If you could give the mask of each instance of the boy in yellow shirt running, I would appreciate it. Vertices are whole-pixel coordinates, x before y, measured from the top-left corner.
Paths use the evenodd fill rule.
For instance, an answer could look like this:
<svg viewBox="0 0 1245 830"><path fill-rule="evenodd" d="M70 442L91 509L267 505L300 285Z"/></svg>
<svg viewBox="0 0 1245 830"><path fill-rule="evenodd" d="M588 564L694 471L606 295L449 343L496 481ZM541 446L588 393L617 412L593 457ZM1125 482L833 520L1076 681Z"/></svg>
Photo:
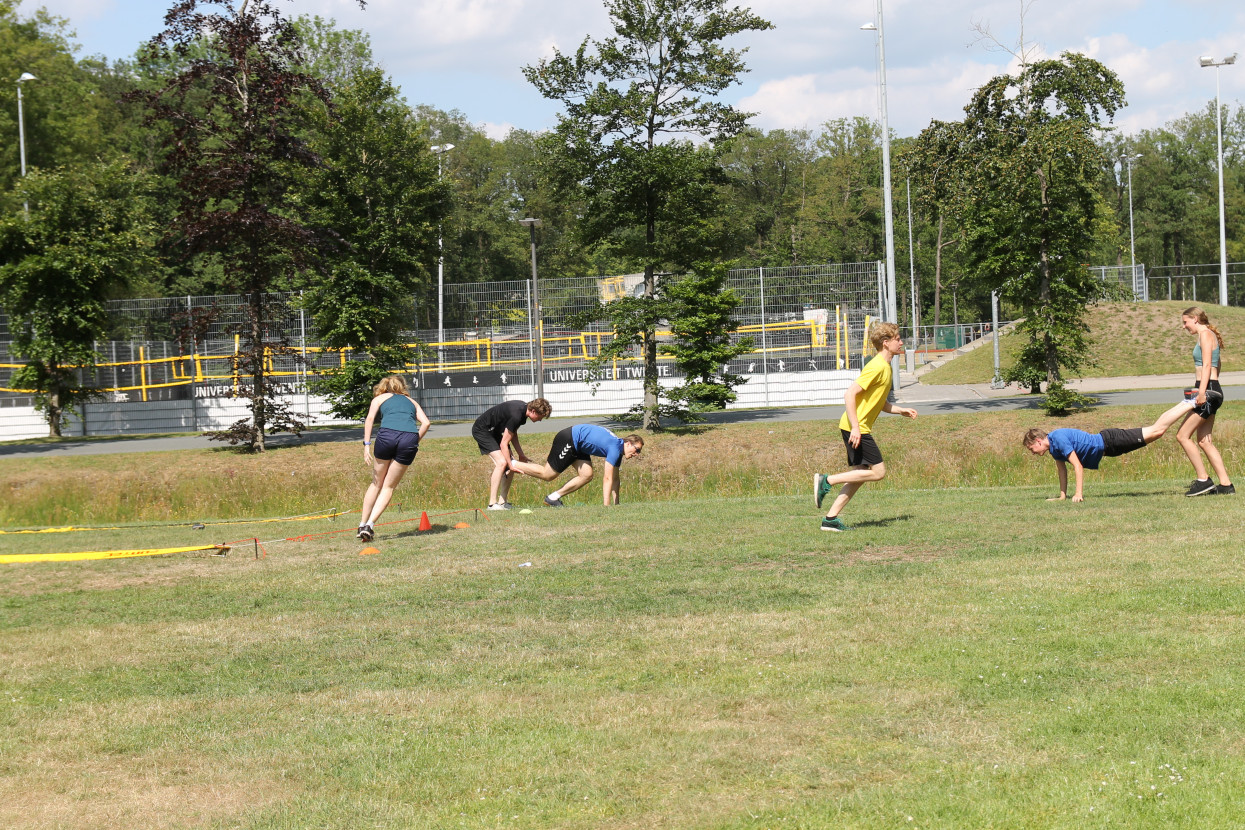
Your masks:
<svg viewBox="0 0 1245 830"><path fill-rule="evenodd" d="M916 419L918 414L915 410L890 404L887 398L892 386L891 360L903 351L903 342L895 323L877 323L870 330L870 341L877 353L845 393L845 412L838 425L847 451L849 470L834 475L814 474L815 503L820 510L824 499L836 485L843 484L842 490L834 500L821 525L822 531L843 531L851 529L837 517L863 483L882 480L887 475L881 452L871 433L872 426L881 411Z"/></svg>

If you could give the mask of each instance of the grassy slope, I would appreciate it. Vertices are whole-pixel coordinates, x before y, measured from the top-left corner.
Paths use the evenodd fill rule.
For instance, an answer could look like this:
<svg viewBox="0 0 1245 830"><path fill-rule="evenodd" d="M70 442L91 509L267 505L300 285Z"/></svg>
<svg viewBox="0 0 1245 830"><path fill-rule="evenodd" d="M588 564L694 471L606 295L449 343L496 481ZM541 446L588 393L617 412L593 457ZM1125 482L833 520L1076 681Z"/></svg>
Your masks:
<svg viewBox="0 0 1245 830"><path fill-rule="evenodd" d="M1087 320L1094 345L1092 352L1096 365L1085 367L1083 377L1110 377L1178 373L1192 374L1191 350L1195 340L1180 327L1180 313L1190 305L1184 302L1159 301L1147 303L1112 303L1091 308ZM987 346L951 360L945 365L922 376L921 383L930 384L989 383L993 374L993 350ZM1245 343L1245 308L1213 306L1207 309L1208 316L1224 337L1223 369L1230 372L1245 367L1240 344ZM1013 335L1000 338L1000 361L1005 368L1020 340Z"/></svg>

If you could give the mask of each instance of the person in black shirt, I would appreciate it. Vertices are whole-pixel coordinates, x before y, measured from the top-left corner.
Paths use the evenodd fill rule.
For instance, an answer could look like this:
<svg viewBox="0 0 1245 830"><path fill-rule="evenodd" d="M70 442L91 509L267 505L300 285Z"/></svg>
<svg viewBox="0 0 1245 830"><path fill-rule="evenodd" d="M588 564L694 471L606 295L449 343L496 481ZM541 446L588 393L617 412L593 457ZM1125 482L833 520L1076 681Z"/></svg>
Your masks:
<svg viewBox="0 0 1245 830"><path fill-rule="evenodd" d="M528 421L537 422L550 416L552 408L545 398L538 398L526 403L520 400L508 401L490 408L478 417L474 423L472 433L480 449L481 454L489 456L494 465L490 477L489 510L509 510L512 506L507 500L512 479L510 463L513 454L520 461L528 461L518 438L518 429Z"/></svg>

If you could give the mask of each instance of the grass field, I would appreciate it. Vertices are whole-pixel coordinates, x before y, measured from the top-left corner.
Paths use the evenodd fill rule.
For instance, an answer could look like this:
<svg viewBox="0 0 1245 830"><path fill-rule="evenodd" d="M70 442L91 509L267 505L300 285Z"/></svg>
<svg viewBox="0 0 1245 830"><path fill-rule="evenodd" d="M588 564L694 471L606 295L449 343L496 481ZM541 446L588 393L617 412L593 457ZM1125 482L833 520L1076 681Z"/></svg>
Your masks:
<svg viewBox="0 0 1245 830"><path fill-rule="evenodd" d="M599 481L573 509L518 515L437 514L431 492L481 489L483 466L438 483L466 442L430 440L421 452L404 506L365 557L349 533L356 517L255 525L217 523L0 537L0 553L188 545L260 537L266 557L243 543L225 557L199 555L0 567L0 827L306 828L1239 827L1239 783L1245 775L1245 622L1239 537L1245 514L1236 498L1179 498L1188 473L1171 439L1088 473L1086 504L1046 502L1055 489L1051 461L1023 457L1018 432L1049 420L1030 412L883 420L878 435L895 475L852 502L850 534L820 533L810 493L811 469L838 466L840 450L826 440L834 424L755 425L654 438L641 462L624 468L623 506L599 508ZM313 490L298 507L325 506L311 469L347 463L323 446L274 453L250 466L222 451L178 454L206 501L167 519L239 516L207 494L237 486L257 497L284 473ZM93 477L93 457L41 465L37 481L0 464L0 485L38 505L52 478ZM1227 405L1218 434L1231 470L1245 455L1241 404ZM172 460L159 455L110 457L116 480L132 484ZM56 502L67 514L120 503L98 485ZM1161 406L1092 412L1083 425L1149 420ZM353 507L364 482L358 469L337 500ZM423 508L434 514L434 530L420 535L412 521Z"/></svg>
<svg viewBox="0 0 1245 830"><path fill-rule="evenodd" d="M1193 374L1191 353L1195 339L1180 327L1180 313L1193 303L1170 301L1156 301L1145 303L1108 303L1091 308L1087 316L1094 363L1084 368L1083 377L1096 378L1179 373ZM993 376L993 350L987 346L957 357L921 377L922 384L989 383ZM1219 329L1225 340L1222 369L1226 371L1240 370L1245 364L1241 363L1242 347L1245 342L1245 308L1211 306L1206 308L1210 320ZM1004 335L1000 337L1000 362L1003 367L1010 365L1020 344L1019 337Z"/></svg>

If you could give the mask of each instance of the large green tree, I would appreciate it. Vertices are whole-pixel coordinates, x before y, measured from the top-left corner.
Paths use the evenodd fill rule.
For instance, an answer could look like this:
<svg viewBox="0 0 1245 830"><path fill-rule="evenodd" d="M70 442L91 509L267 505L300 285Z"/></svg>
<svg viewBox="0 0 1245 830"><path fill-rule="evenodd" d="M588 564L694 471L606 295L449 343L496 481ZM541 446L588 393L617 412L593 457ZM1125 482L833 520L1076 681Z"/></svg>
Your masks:
<svg viewBox="0 0 1245 830"><path fill-rule="evenodd" d="M1048 408L1059 409L1068 398L1063 383L1066 373L1077 371L1089 357L1084 314L1086 306L1104 296L1105 286L1083 266L1095 245L1105 207L1097 184L1103 151L1095 139L1124 102L1124 89L1116 75L1096 60L1066 52L1060 58L1030 63L1016 76L1000 75L979 89L965 109L965 120L951 124L935 122L921 134L920 143L929 157L925 165L955 184L945 194L945 205L960 224L966 259L976 279L1018 305L1025 319L1020 329L1028 338L1010 378L1035 386L1047 382Z"/></svg>
<svg viewBox="0 0 1245 830"><path fill-rule="evenodd" d="M547 98L560 102L565 109L547 143L561 183L584 201L584 216L579 230L588 244L605 246L644 273L644 301L615 307L633 316L631 321L616 320L616 329L634 331L645 362L644 428L659 428L656 324L662 315L657 276L663 270L683 270L723 249L723 241L715 235L720 176L718 144L745 129L747 115L718 100L718 95L737 82L744 71L743 50L726 48L722 42L737 34L771 28L771 24L746 9L728 7L726 0L605 0L614 35L598 42L586 38L571 55L556 50L554 56L524 69L525 76Z"/></svg>
<svg viewBox="0 0 1245 830"><path fill-rule="evenodd" d="M30 213L16 205L0 219L0 305L9 316L13 354L27 361L10 379L14 388L32 390L37 408L46 415L50 436L61 436L64 411L96 395L88 379L97 360L93 342L104 337L108 327L107 300L122 295L128 283L152 265L155 232L142 179L120 162L32 172L24 182Z"/></svg>

